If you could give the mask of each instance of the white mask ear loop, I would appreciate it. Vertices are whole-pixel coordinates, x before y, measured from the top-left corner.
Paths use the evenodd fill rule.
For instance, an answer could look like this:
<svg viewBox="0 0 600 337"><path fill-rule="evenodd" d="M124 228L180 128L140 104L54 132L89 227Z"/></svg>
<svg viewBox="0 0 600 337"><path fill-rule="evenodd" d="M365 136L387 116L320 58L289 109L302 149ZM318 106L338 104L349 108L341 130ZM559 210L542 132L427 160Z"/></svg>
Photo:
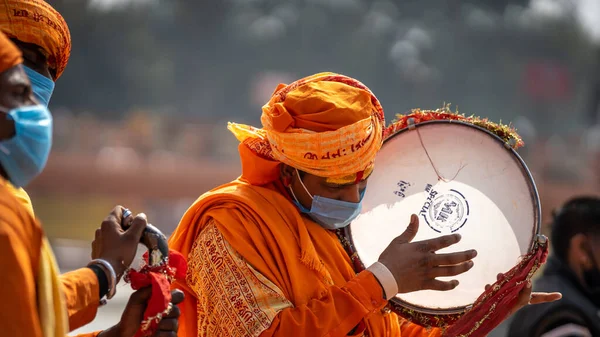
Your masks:
<svg viewBox="0 0 600 337"><path fill-rule="evenodd" d="M300 176L299 172L295 167L296 174L297 172L298 179L300 182L302 186L308 195L314 200L314 198L313 196L308 190L304 184ZM293 195L293 190L292 193Z"/></svg>
<svg viewBox="0 0 600 337"><path fill-rule="evenodd" d="M289 190L291 193L296 202L298 202L300 205L300 203L297 197L296 197L292 187L290 185Z"/></svg>

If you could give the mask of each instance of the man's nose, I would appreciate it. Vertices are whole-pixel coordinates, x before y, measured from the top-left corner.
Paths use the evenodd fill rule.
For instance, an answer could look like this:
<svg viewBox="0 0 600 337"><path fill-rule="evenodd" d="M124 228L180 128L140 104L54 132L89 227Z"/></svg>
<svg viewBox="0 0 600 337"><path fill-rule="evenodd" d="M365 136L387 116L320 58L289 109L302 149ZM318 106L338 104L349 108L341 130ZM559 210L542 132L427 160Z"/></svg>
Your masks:
<svg viewBox="0 0 600 337"><path fill-rule="evenodd" d="M358 184L347 187L344 191L343 200L344 201L349 202L356 203L360 202L360 190Z"/></svg>

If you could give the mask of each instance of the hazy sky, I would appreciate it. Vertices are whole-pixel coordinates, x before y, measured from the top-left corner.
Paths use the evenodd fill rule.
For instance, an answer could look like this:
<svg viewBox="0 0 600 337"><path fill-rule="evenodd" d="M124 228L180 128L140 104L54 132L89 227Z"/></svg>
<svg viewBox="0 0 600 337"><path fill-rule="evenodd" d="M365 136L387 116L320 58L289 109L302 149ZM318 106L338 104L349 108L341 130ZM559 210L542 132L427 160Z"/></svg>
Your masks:
<svg viewBox="0 0 600 337"><path fill-rule="evenodd" d="M594 41L598 44L600 44L600 0L580 0L579 11L580 20Z"/></svg>
<svg viewBox="0 0 600 337"><path fill-rule="evenodd" d="M578 13L580 21L590 36L596 43L600 44L600 19L600 0L574 0L578 5ZM161 0L89 0L92 6L103 9L107 9L129 3L139 3L158 2ZM549 11L553 11L560 7L559 3L569 0L531 0L534 7Z"/></svg>

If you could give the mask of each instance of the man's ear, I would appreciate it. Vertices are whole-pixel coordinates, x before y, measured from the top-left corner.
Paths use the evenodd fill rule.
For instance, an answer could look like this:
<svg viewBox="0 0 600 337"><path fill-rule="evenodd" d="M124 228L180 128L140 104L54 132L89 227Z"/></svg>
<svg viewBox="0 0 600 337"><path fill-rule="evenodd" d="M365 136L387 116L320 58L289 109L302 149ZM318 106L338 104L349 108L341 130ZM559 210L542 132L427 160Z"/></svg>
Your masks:
<svg viewBox="0 0 600 337"><path fill-rule="evenodd" d="M589 255L590 254L588 244L589 246L589 240L583 233L578 233L571 238L570 243L571 253L576 262L583 266L587 269L593 267L593 263Z"/></svg>
<svg viewBox="0 0 600 337"><path fill-rule="evenodd" d="M282 179L291 179L296 173L294 168L286 164L281 164L280 167L281 175Z"/></svg>
<svg viewBox="0 0 600 337"><path fill-rule="evenodd" d="M286 164L281 163L280 168L280 172L281 180L284 185L284 186L288 187L291 185L292 181L293 178L296 173L296 170L292 167Z"/></svg>

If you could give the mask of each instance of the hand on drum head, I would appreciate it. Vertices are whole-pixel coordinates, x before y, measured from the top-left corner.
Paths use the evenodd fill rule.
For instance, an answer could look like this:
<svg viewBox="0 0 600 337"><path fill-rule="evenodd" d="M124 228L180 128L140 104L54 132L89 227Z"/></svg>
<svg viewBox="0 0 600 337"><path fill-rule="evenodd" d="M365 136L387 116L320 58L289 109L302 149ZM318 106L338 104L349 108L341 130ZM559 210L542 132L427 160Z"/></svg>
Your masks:
<svg viewBox="0 0 600 337"><path fill-rule="evenodd" d="M457 280L446 281L436 280L437 277L455 276L463 273L472 268L473 264L472 260L478 253L474 250L445 254L435 254L437 250L456 244L461 238L459 234L448 235L433 239L416 242L411 242L417 234L419 226L419 218L413 214L410 219L410 223L404 233L394 239L380 256L379 262L385 265L395 277L398 286L399 294L428 289L446 291L454 289L458 284Z"/></svg>
<svg viewBox="0 0 600 337"><path fill-rule="evenodd" d="M514 308L512 308L509 314L510 316L527 305L532 304L539 304L553 302L562 299L562 294L558 292L549 293L541 292L532 292L532 286L529 280L527 284L519 294L519 298ZM497 280L500 281L505 276L501 273L497 275ZM485 286L486 292L491 286L489 284Z"/></svg>

